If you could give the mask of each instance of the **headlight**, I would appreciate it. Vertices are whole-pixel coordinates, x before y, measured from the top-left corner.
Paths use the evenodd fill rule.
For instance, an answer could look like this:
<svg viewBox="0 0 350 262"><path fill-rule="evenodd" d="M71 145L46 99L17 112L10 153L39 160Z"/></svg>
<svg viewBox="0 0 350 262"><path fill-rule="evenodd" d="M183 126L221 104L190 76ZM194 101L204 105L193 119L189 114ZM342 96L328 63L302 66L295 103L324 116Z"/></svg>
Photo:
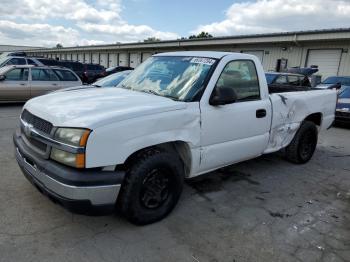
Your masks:
<svg viewBox="0 0 350 262"><path fill-rule="evenodd" d="M52 148L50 158L56 161L69 166L77 168L84 168L85 166L85 154L75 154L71 153L61 150L54 148Z"/></svg>
<svg viewBox="0 0 350 262"><path fill-rule="evenodd" d="M88 138L91 131L87 129L63 128L58 128L54 135L54 139L65 144L77 147L85 147L87 143ZM50 158L54 160L63 164L77 168L85 168L85 153L73 153L69 152L53 147L51 151Z"/></svg>
<svg viewBox="0 0 350 262"><path fill-rule="evenodd" d="M90 133L90 130L86 129L68 128L58 128L54 135L55 140L57 140L70 145L77 146L86 146L87 139Z"/></svg>

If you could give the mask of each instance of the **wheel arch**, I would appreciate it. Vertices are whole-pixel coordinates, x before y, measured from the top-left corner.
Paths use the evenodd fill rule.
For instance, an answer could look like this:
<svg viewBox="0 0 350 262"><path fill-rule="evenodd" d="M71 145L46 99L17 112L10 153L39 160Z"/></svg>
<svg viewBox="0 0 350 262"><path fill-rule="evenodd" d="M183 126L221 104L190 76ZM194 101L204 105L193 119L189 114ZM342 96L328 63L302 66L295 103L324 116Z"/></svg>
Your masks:
<svg viewBox="0 0 350 262"><path fill-rule="evenodd" d="M321 127L322 123L323 114L320 112L316 112L318 113L313 113L307 116L304 120L304 121L308 121L313 123L318 126Z"/></svg>
<svg viewBox="0 0 350 262"><path fill-rule="evenodd" d="M184 166L185 177L188 177L191 171L193 158L192 160L192 155L190 147L188 143L184 141L176 140L178 141L173 141L157 144L140 149L134 152L127 157L123 165L127 167L128 166L136 159L141 152L154 149L163 150L173 153L177 155L178 155Z"/></svg>

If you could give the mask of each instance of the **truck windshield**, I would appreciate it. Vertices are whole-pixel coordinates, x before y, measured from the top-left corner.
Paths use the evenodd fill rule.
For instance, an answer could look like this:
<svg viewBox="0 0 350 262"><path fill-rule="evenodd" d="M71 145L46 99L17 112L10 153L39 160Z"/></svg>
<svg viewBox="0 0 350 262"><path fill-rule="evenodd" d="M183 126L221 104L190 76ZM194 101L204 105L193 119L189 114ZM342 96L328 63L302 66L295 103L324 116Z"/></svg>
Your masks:
<svg viewBox="0 0 350 262"><path fill-rule="evenodd" d="M174 100L185 101L190 101L201 91L206 78L208 75L210 70L214 65L217 59L198 57L184 57L162 56L156 56L148 59L138 67L123 81L117 87L126 88L137 91L151 93L153 94L170 98Z"/></svg>

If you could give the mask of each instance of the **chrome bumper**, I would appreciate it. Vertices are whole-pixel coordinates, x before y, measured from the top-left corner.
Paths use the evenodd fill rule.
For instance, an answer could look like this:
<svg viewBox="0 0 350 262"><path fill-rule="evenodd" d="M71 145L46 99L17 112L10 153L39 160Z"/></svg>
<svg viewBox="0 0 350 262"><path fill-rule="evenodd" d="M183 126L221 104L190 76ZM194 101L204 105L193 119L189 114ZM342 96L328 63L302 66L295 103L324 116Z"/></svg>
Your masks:
<svg viewBox="0 0 350 262"><path fill-rule="evenodd" d="M90 186L73 186L62 183L52 178L38 169L35 164L31 163L24 157L22 155L17 147L15 154L18 162L23 171L32 178L32 182L36 183L40 187L61 197L71 200L86 200L90 201L92 205L96 206L103 205L114 205L118 196L121 185Z"/></svg>

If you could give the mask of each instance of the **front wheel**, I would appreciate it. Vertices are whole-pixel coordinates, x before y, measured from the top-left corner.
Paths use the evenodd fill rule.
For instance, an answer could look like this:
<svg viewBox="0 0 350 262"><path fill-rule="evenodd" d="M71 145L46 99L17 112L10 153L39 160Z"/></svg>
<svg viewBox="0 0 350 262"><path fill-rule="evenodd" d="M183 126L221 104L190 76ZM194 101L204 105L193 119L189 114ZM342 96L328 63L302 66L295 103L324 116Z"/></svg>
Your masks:
<svg viewBox="0 0 350 262"><path fill-rule="evenodd" d="M119 208L129 221L135 224L143 225L152 223L160 220L170 213L177 203L182 191L184 175L183 166L179 157L175 154L156 149L150 149L140 153L129 166L125 180L122 186L120 195L118 199Z"/></svg>
<svg viewBox="0 0 350 262"><path fill-rule="evenodd" d="M285 156L288 161L299 164L303 164L309 161L312 157L316 148L318 137L318 131L316 125L312 122L304 121L301 125L295 136L290 144L286 147Z"/></svg>

